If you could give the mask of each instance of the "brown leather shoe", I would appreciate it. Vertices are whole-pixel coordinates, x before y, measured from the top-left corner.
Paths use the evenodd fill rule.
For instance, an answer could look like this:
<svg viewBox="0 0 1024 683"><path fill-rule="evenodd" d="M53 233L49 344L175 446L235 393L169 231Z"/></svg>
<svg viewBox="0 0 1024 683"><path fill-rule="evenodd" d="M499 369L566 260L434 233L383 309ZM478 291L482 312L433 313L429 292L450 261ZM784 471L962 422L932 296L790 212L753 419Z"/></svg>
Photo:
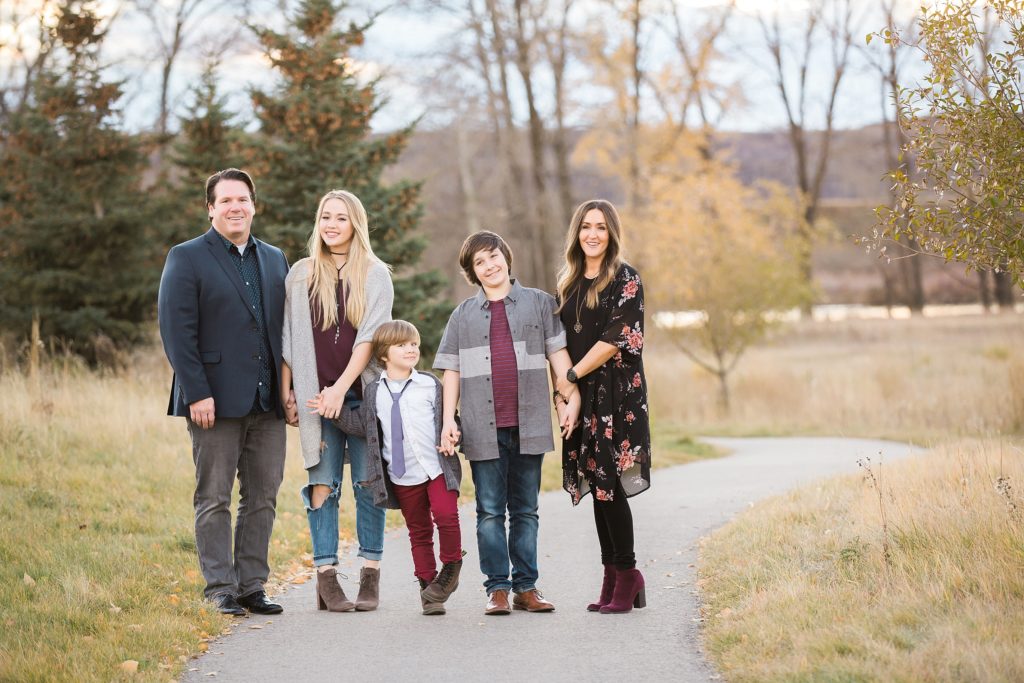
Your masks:
<svg viewBox="0 0 1024 683"><path fill-rule="evenodd" d="M317 571L317 602L318 610L327 610L333 612L344 612L354 609L355 604L349 600L338 582L336 570L333 566L323 571Z"/></svg>
<svg viewBox="0 0 1024 683"><path fill-rule="evenodd" d="M490 594L485 610L485 615L507 615L511 613L508 597L508 591L504 590L496 590Z"/></svg>
<svg viewBox="0 0 1024 683"><path fill-rule="evenodd" d="M513 608L519 610L525 610L531 612L550 612L555 610L554 605L543 597L536 588L522 593L515 593L513 601Z"/></svg>

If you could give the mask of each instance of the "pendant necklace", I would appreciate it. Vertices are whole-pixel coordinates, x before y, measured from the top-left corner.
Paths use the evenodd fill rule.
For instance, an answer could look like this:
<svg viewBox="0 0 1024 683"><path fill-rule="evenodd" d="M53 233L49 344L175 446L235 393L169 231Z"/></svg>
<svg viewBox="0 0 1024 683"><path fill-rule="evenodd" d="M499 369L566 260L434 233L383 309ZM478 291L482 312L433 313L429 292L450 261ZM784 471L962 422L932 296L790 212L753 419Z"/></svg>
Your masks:
<svg viewBox="0 0 1024 683"><path fill-rule="evenodd" d="M579 285L578 284L576 295L577 295L576 310L575 309L576 317L576 321L573 327L574 333L580 334L583 328L580 318L582 309L582 302L584 301L584 297L581 291L582 279Z"/></svg>

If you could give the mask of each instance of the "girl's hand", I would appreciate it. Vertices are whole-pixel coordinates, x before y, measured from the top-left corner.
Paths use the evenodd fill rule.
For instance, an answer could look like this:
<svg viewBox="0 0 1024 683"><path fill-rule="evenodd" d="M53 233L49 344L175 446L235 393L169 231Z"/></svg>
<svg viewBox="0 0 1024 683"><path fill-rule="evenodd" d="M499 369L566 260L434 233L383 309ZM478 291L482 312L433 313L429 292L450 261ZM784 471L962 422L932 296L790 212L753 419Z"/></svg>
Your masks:
<svg viewBox="0 0 1024 683"><path fill-rule="evenodd" d="M318 394L307 402L307 406L311 413L316 413L328 419L334 419L338 417L340 413L347 388L343 388L336 385L330 387L326 387Z"/></svg>

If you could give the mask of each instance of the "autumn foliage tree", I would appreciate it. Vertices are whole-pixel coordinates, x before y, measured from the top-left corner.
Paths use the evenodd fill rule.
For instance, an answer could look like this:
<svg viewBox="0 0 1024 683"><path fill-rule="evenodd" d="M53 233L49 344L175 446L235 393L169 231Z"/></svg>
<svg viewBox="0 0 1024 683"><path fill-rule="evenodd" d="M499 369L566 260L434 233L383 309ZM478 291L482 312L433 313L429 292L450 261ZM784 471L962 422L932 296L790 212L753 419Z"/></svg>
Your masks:
<svg viewBox="0 0 1024 683"><path fill-rule="evenodd" d="M31 82L25 104L3 125L0 152L0 327L23 337L28 334L33 317L39 317L43 337L62 339L75 351L101 363L111 342L124 345L142 337L141 325L151 312L158 273L146 267L150 248L144 232L154 218L146 195L139 190L144 160L137 140L119 129L122 83L104 80L97 57L106 32L92 2L66 0L46 25L55 45L45 68Z"/></svg>
<svg viewBox="0 0 1024 683"><path fill-rule="evenodd" d="M254 29L268 59L280 78L271 90L253 90L252 99L259 130L254 147L253 165L261 193L258 228L294 260L302 255L313 226L319 199L329 189L346 189L356 194L366 207L370 223L370 237L376 254L395 268L395 317L409 320L419 327L428 350L436 344L450 306L437 298L443 281L438 272L411 273L426 243L416 230L421 211L419 200L420 183L404 181L385 183L381 173L398 159L411 133L411 127L377 137L370 134L370 121L381 104L375 79L361 83L351 52L363 43L368 24L349 23L339 28L347 4L330 0L302 0L283 33L264 27Z"/></svg>
<svg viewBox="0 0 1024 683"><path fill-rule="evenodd" d="M728 412L730 405L729 376L747 350L763 338L784 312L809 302L811 291L797 257L803 206L788 189L776 184L744 185L730 163L700 160L699 145L682 146L676 156L675 173L663 172L653 176L650 183L652 201L637 227L643 236L642 249L649 309L655 312L673 343L697 365L717 377L721 408Z"/></svg>
<svg viewBox="0 0 1024 683"><path fill-rule="evenodd" d="M903 165L890 171L897 199L895 206L879 208L878 243L905 238L915 239L924 251L980 269L1011 272L1020 284L1024 267L1024 170L1020 159L1024 143L1024 115L1021 110L1022 62L1024 58L1024 0L951 0L943 4L923 8L918 23L920 37L916 44L929 70L922 80L899 91L899 119L908 136L902 156L915 162L913 169ZM888 31L870 37L893 42L904 40L897 32ZM983 22L985 13L996 20Z"/></svg>

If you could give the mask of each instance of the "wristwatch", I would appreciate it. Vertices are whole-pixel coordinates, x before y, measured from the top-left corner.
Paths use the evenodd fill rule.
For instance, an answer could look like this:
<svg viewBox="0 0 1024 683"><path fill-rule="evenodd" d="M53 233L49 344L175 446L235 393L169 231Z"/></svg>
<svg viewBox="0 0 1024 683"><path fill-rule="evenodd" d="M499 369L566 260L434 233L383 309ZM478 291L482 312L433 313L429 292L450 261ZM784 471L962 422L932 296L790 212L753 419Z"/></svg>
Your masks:
<svg viewBox="0 0 1024 683"><path fill-rule="evenodd" d="M578 380L578 377L573 366L566 373L566 379L570 382L575 384Z"/></svg>

